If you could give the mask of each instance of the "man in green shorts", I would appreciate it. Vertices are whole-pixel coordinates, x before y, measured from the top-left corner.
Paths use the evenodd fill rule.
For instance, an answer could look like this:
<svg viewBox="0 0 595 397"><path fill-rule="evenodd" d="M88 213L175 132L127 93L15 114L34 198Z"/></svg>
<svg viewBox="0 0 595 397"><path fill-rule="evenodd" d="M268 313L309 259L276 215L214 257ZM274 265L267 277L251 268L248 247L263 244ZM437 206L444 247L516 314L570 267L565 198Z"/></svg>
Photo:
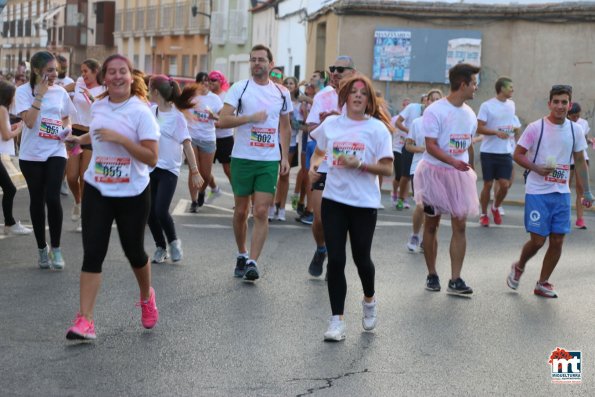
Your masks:
<svg viewBox="0 0 595 397"><path fill-rule="evenodd" d="M231 180L235 201L233 224L238 253L234 275L251 281L260 278L256 262L261 252L268 233L268 209L272 205L276 187L278 174L284 175L289 172L288 154L291 130L289 114L293 111L289 90L269 80L269 72L274 66L272 53L269 48L263 45L256 45L251 49L250 58L251 79L237 81L226 94L224 107L220 115L219 128L237 128L231 159ZM250 198L253 194L254 223L250 251L247 250L247 223L250 207Z"/></svg>

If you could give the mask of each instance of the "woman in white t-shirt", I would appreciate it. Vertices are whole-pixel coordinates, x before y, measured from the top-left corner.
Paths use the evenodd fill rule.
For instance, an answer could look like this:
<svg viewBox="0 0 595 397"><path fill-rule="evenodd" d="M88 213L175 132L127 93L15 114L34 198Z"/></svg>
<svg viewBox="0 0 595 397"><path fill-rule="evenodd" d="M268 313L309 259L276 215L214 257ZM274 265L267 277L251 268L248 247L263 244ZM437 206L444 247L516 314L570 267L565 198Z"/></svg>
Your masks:
<svg viewBox="0 0 595 397"><path fill-rule="evenodd" d="M342 82L338 95L340 109L346 104L346 114L329 117L309 135L318 142L311 161L310 178L315 183L320 175L317 171L326 154L328 167L321 208L322 221L328 256L327 275L332 314L328 329L324 335L325 340L339 341L345 338L344 306L347 288L345 274L346 257L345 252L347 237L349 233L353 257L364 289L362 323L365 330L371 330L376 326L375 269L370 254L381 195L378 176L391 176L393 158L389 118L379 108L371 81L366 77L357 75Z"/></svg>
<svg viewBox="0 0 595 397"><path fill-rule="evenodd" d="M5 154L11 156L15 156L14 138L19 136L22 130L23 125L22 121L17 123L12 126L10 120L9 109L14 102L16 87L9 82L0 80L0 155ZM13 214L13 203L17 190L1 160L0 161L0 187L2 190L2 207L4 218L4 234L26 235L30 234L32 230L23 226L20 222L15 221Z"/></svg>
<svg viewBox="0 0 595 397"><path fill-rule="evenodd" d="M93 59L86 59L81 65L81 76L76 82L73 94L72 100L77 110L76 116L73 117L72 134L78 136L82 136L88 132L91 119L91 105L95 100L95 98L105 91L105 87L103 87L100 75L101 66L97 60ZM68 184L73 196L75 203L72 210L71 220L77 223L76 231L82 231L80 220L80 205L84 182L83 177L91 159L92 153L92 149L91 145L82 145L84 146L74 148L69 154L66 169L66 176Z"/></svg>
<svg viewBox="0 0 595 397"><path fill-rule="evenodd" d="M417 165L421 159L425 150L425 137L422 124L424 118L418 117L413 121L409 127L409 131L405 142L406 150L413 154L412 163L410 169L410 177L413 194L415 193L414 180L414 176ZM412 215L412 233L406 246L410 252L420 252L422 239L420 236L420 231L423 224L423 206L416 205ZM426 96L426 108L434 102L444 97L442 93L439 89L431 89Z"/></svg>
<svg viewBox="0 0 595 397"><path fill-rule="evenodd" d="M160 127L159 151L159 157L156 167L150 172L151 186L151 210L148 220L148 224L156 245L156 250L153 257L152 263L162 263L168 258L167 242L170 246L169 255L174 263L181 260L183 256L181 241L177 238L174 222L169 212L169 208L175 192L182 162L182 145L189 165L192 184L195 188L200 188L203 182L198 170L192 147L186 119L182 111L193 108L194 104L192 100L193 92L188 90L181 92L177 82L164 75L157 75L150 78L149 89L151 100L155 104L150 108Z"/></svg>
<svg viewBox="0 0 595 397"><path fill-rule="evenodd" d="M576 210L577 218L575 225L578 229L588 229L584 220L584 209L581 201L584 194L584 189L583 184L580 178L575 178L574 161L574 157L571 160L571 169L570 173L569 186L572 186L573 180L575 180L576 198L575 206ZM570 120L575 122L582 127L585 136L589 142L588 136L590 129L588 122L581 117L582 108L578 102L574 102L568 112L567 118ZM589 164L588 150L584 149L584 155L588 166Z"/></svg>
<svg viewBox="0 0 595 397"><path fill-rule="evenodd" d="M23 119L25 126L22 133L19 155L19 165L27 184L30 197L30 214L38 249L38 266L43 269L53 268L59 270L63 269L64 265L60 244L63 216L60 194L66 163L66 149L62 139L71 132L70 118L76 111L67 92L61 87L55 84L58 74L56 57L48 51L41 51L34 54L30 59L32 71L30 82L17 88L16 92L15 113ZM46 207L49 228L51 249L47 247L45 227Z"/></svg>
<svg viewBox="0 0 595 397"><path fill-rule="evenodd" d="M218 119L218 114L223 109L223 104L220 98L215 94L209 91L208 80L208 73L201 72L196 75L195 97L193 99L194 106L191 110L188 120L188 127L194 148L195 158L198 165L200 174L206 183L199 189L194 186L189 176L188 183L189 190L192 201L190 211L195 212L204 204L206 191L212 177L211 172L216 150L216 132L215 123Z"/></svg>
<svg viewBox="0 0 595 397"><path fill-rule="evenodd" d="M73 326L67 332L67 339L96 339L93 316L96 298L100 287L102 266L108 250L112 225L115 220L123 250L133 269L140 291L141 323L146 328L153 328L158 320L158 311L155 302L155 292L151 285L151 268L149 259L144 249L144 232L150 210L149 167L154 167L158 160L159 127L147 103L145 95L147 88L142 76L133 72L133 66L125 56L113 55L105 60L101 72L107 92L91 105L91 117L90 132L80 137L72 136L67 139L72 144L93 144L92 160L84 176L85 183L82 204L82 234L84 255L80 281L80 309Z"/></svg>

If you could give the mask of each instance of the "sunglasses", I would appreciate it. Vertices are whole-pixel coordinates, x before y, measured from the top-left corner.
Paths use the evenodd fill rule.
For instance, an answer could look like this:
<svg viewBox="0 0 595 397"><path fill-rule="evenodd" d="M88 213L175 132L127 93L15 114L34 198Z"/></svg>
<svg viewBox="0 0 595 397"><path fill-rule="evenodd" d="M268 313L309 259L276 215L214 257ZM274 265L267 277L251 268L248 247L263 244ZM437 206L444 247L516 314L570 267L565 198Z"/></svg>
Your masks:
<svg viewBox="0 0 595 397"><path fill-rule="evenodd" d="M561 91L568 92L572 93L572 86L568 85L554 85L551 87L551 91Z"/></svg>
<svg viewBox="0 0 595 397"><path fill-rule="evenodd" d="M338 73L342 73L346 70L353 70L353 68L351 67L333 66L329 66L329 70L331 73L335 73L335 71Z"/></svg>
<svg viewBox="0 0 595 397"><path fill-rule="evenodd" d="M270 77L277 78L277 79L281 79L283 78L283 74L274 72L271 72L270 75Z"/></svg>

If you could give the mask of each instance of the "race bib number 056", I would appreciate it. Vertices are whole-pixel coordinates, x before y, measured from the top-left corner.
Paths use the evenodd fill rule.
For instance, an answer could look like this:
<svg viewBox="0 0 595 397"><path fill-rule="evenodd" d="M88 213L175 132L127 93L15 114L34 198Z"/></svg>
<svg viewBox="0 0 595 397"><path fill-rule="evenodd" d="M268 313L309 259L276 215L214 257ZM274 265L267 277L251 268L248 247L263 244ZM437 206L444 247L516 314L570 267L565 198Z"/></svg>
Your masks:
<svg viewBox="0 0 595 397"><path fill-rule="evenodd" d="M38 136L45 139L60 140L59 133L62 128L62 120L55 120L46 118L42 118L39 131Z"/></svg>
<svg viewBox="0 0 595 397"><path fill-rule="evenodd" d="M131 162L130 158L122 157L97 157L95 164L95 181L101 183L130 183L130 178Z"/></svg>
<svg viewBox="0 0 595 397"><path fill-rule="evenodd" d="M555 183L566 184L568 181L570 169L570 165L557 165L555 170L551 173L545 176L545 181Z"/></svg>
<svg viewBox="0 0 595 397"><path fill-rule="evenodd" d="M266 128L252 127L251 131L250 146L268 148L275 147L276 143L276 135L277 131L276 128Z"/></svg>

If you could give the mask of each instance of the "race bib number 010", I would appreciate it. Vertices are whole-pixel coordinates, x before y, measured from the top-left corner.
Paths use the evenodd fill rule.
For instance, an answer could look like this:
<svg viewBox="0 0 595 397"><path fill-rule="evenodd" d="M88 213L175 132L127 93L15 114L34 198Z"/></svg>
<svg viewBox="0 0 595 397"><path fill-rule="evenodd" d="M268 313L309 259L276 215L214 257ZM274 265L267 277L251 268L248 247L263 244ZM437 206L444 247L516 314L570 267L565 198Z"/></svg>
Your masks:
<svg viewBox="0 0 595 397"><path fill-rule="evenodd" d="M449 150L450 154L455 154L453 155L462 154L467 150L471 143L471 134L451 134L449 142Z"/></svg>
<svg viewBox="0 0 595 397"><path fill-rule="evenodd" d="M42 118L39 131L38 136L45 139L60 140L59 133L62 128L62 120L55 120L46 118Z"/></svg>
<svg viewBox="0 0 595 397"><path fill-rule="evenodd" d="M351 142L333 142L332 159L332 166L337 167L341 167L344 165L342 161L342 157L353 156L362 162L363 160L365 148L365 144L361 143Z"/></svg>
<svg viewBox="0 0 595 397"><path fill-rule="evenodd" d="M266 128L252 127L251 131L250 146L257 147L268 148L275 147L276 143L276 134L277 132L276 128Z"/></svg>
<svg viewBox="0 0 595 397"><path fill-rule="evenodd" d="M95 164L95 181L101 183L129 183L130 181L131 162L130 158L124 157L97 157Z"/></svg>
<svg viewBox="0 0 595 397"><path fill-rule="evenodd" d="M546 182L565 184L568 182L570 169L570 165L557 165L555 170L549 174L544 177Z"/></svg>

